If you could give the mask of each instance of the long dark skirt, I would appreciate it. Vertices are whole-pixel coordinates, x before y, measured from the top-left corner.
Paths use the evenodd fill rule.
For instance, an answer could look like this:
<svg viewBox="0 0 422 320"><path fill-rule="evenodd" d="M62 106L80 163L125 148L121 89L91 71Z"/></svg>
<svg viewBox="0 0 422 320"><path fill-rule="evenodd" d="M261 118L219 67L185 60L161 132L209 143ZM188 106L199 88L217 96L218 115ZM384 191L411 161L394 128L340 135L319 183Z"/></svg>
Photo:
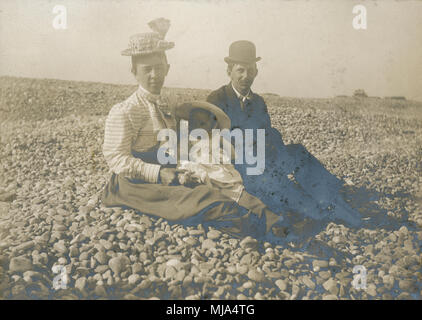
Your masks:
<svg viewBox="0 0 422 320"><path fill-rule="evenodd" d="M185 225L195 225L201 223L207 226L212 226L238 237L249 235L258 238L265 237L273 225L279 221L279 217L265 208L261 210L248 210L227 197L218 190L202 184L192 188L179 185L175 186L169 186L147 183L137 180L130 180L113 173L103 192L102 202L106 207L123 206L132 208L142 213L162 218Z"/></svg>

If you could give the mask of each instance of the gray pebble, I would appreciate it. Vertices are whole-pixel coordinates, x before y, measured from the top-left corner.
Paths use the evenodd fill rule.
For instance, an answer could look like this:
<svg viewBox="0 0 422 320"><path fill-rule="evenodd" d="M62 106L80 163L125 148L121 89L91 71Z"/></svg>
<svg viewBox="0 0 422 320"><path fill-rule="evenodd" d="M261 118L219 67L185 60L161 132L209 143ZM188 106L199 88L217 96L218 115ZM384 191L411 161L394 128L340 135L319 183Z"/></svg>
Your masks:
<svg viewBox="0 0 422 320"><path fill-rule="evenodd" d="M202 249L206 250L211 249L216 247L216 243L213 240L209 239L205 239L202 244Z"/></svg>
<svg viewBox="0 0 422 320"><path fill-rule="evenodd" d="M246 236L240 243L240 247L244 249L249 248L253 248L253 249L257 248L258 244L258 241L255 239L249 236Z"/></svg>
<svg viewBox="0 0 422 320"><path fill-rule="evenodd" d="M336 295L338 294L338 290L337 281L335 279L331 278L330 278L322 284L325 290L329 292L334 295Z"/></svg>
<svg viewBox="0 0 422 320"><path fill-rule="evenodd" d="M221 232L217 230L213 229L214 230L210 230L207 234L207 237L212 240L215 240L220 238L221 236Z"/></svg>
<svg viewBox="0 0 422 320"><path fill-rule="evenodd" d="M61 241L55 243L53 247L58 253L62 254L66 254L68 253L68 249L65 244L63 240L59 240Z"/></svg>
<svg viewBox="0 0 422 320"><path fill-rule="evenodd" d="M22 273L29 270L32 270L33 267L31 261L27 258L23 256L18 256L20 257L15 257L10 260L9 269L10 272L22 272Z"/></svg>
<svg viewBox="0 0 422 320"><path fill-rule="evenodd" d="M302 282L309 288L312 290L316 289L315 288L315 284L309 276L303 276L302 278Z"/></svg>
<svg viewBox="0 0 422 320"><path fill-rule="evenodd" d="M101 251L97 252L94 256L94 258L101 264L106 264L108 260L109 257L107 255L104 251Z"/></svg>
<svg viewBox="0 0 422 320"><path fill-rule="evenodd" d="M110 259L108 264L110 268L114 273L114 274L119 275L122 271L126 269L130 262L130 260L125 256L120 256Z"/></svg>
<svg viewBox="0 0 422 320"><path fill-rule="evenodd" d="M141 278L140 275L136 274L133 274L128 277L128 282L130 285L134 285L138 283L139 282Z"/></svg>
<svg viewBox="0 0 422 320"><path fill-rule="evenodd" d="M250 279L257 282L263 282L265 280L265 276L263 272L257 269L253 268L249 270L248 274L247 274Z"/></svg>
<svg viewBox="0 0 422 320"><path fill-rule="evenodd" d="M85 291L86 283L86 279L85 277L82 277L78 278L75 282L75 289L76 287L79 291L83 292Z"/></svg>

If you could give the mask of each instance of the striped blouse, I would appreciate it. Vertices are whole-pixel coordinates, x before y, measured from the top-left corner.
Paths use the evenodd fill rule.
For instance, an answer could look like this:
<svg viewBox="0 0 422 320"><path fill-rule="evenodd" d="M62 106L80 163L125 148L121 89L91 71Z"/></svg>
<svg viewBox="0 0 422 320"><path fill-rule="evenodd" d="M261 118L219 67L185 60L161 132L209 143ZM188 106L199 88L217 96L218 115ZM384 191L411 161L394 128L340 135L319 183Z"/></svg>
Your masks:
<svg viewBox="0 0 422 320"><path fill-rule="evenodd" d="M158 145L157 134L160 129L167 128L176 129L175 121L172 115L159 108L157 102L151 102L161 98L161 97L150 94L141 87L128 98L124 101L113 106L110 111L106 119L105 126L105 132L103 148L103 154L108 165L111 171L122 176L133 179L140 179L152 183L157 183L159 175L160 165L146 162L141 159L134 157L132 152L143 152L150 151Z"/></svg>

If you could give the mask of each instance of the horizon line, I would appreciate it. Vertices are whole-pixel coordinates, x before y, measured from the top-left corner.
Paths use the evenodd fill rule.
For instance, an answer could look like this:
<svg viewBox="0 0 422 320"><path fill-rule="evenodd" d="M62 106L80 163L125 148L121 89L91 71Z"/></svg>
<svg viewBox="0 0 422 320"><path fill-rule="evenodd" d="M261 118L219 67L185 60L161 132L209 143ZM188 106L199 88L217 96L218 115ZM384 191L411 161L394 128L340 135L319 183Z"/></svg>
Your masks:
<svg viewBox="0 0 422 320"><path fill-rule="evenodd" d="M35 77L21 76L2 74L0 78L11 78L24 79L47 80L63 81L72 82L80 82L97 84L101 84L121 86L139 86L135 83L132 84L128 83L108 82L88 80L64 79L57 78L39 77ZM310 97L288 96L283 96L277 93L271 92L259 92L259 94L264 95L275 95L280 98L301 99L326 99L343 98L341 97L350 98L359 98L352 95L341 93L328 97L316 97L308 96ZM404 97L404 100L407 101L422 102L422 97L407 97L403 95L381 96L374 96L368 95L364 98L387 99L396 98L400 97ZM173 86L171 87L163 86L164 89L185 89L198 90L211 91L216 89L206 88L182 87ZM363 88L358 88L358 90Z"/></svg>

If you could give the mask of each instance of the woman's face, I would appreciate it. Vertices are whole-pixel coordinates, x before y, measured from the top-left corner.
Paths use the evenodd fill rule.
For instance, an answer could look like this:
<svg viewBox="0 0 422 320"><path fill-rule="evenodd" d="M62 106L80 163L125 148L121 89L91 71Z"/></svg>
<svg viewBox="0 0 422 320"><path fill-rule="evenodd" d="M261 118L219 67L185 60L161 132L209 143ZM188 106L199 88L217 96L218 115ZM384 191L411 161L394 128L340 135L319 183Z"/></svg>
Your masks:
<svg viewBox="0 0 422 320"><path fill-rule="evenodd" d="M137 57L135 61L135 65L133 70L135 77L137 81L143 88L151 93L156 94L160 94L162 88L164 84L165 78L169 70L169 66L166 59L164 55L156 54L138 57Z"/></svg>

